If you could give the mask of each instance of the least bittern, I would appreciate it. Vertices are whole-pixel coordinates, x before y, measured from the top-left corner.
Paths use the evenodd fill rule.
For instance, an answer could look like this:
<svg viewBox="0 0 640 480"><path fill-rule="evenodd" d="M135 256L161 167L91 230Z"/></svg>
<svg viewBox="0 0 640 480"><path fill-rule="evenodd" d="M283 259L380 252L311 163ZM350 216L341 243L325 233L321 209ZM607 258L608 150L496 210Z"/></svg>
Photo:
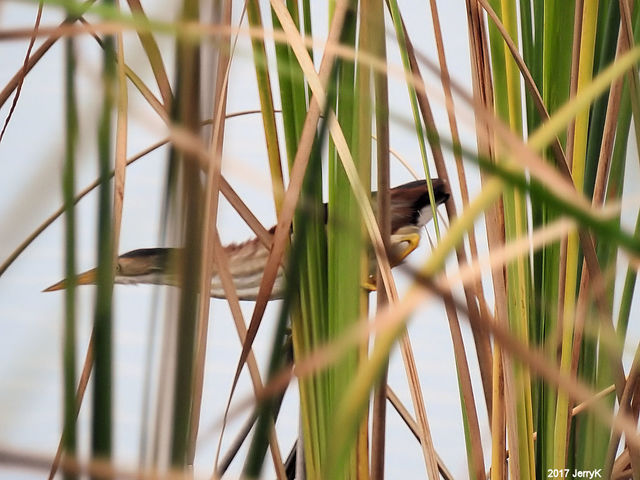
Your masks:
<svg viewBox="0 0 640 480"><path fill-rule="evenodd" d="M401 185L390 190L391 242L390 257L394 266L402 262L419 244L419 230L432 219L432 210L426 180L420 180ZM179 285L178 264L175 260L181 253L181 248L148 248L130 251L120 256L117 263L114 281L120 284L142 284ZM228 258L228 265L240 300L255 300L270 250L260 242L257 237L242 243L229 245L224 248ZM436 206L446 202L450 195L448 184L441 179L432 179L434 198ZM284 292L284 272L280 267L271 295L272 299L281 298ZM225 298L225 293L218 275L214 271L210 293L214 298ZM93 284L96 280L96 268L77 275L76 285ZM43 290L50 291L65 289L67 280L63 280Z"/></svg>

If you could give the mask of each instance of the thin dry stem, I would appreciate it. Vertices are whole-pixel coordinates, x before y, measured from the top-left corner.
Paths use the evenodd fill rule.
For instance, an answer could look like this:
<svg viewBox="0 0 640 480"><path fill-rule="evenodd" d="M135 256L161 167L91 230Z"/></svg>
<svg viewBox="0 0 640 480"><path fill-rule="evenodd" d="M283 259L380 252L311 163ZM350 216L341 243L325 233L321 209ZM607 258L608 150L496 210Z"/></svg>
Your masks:
<svg viewBox="0 0 640 480"><path fill-rule="evenodd" d="M422 435L418 423L411 415L408 410L391 387L387 385L386 394L387 392L387 398L402 419L412 432L418 441L422 443ZM444 480L453 480L453 475L447 468L439 454L433 450L437 460L437 467Z"/></svg>

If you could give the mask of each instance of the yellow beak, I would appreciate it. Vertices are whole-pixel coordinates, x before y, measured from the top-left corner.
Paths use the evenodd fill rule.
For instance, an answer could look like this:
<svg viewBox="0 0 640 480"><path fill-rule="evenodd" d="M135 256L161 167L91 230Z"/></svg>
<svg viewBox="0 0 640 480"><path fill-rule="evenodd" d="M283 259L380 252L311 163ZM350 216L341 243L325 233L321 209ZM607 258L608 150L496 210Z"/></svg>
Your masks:
<svg viewBox="0 0 640 480"><path fill-rule="evenodd" d="M97 269L94 268L78 275L76 278L76 285L82 285L95 284L96 280L96 273ZM67 288L68 280L64 279L56 283L43 290L43 292L48 292L60 290Z"/></svg>

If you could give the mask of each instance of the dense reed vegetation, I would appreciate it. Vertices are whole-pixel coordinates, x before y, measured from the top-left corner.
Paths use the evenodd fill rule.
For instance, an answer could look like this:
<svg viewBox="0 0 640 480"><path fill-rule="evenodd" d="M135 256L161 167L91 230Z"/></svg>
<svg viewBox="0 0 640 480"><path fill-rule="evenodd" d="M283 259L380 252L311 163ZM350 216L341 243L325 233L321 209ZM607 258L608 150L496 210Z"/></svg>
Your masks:
<svg viewBox="0 0 640 480"><path fill-rule="evenodd" d="M137 478L241 475L249 479L264 476L265 464L278 479L382 479L389 467L387 420L392 405L416 438L405 447L421 454L424 470L410 472L411 478L455 478L451 471L466 471L470 478L565 478L579 472L599 472L603 478L640 478L639 398L640 350L635 340L639 316L634 296L640 246L638 192L625 190L625 177L637 169L640 103L639 59L640 8L631 0L485 0L404 2L375 0L315 2L305 0L179 1L171 21L154 18L139 1L48 1L38 9L65 13L61 24L37 20L33 29L0 24L0 41L30 43L22 66L0 91L1 120L11 127L13 107L29 94L28 79L58 43L63 44L61 96L66 114L57 126L66 152L59 172L64 204L4 260L0 275L60 216L65 226L59 257L68 280L64 304L61 442L54 461L32 456L33 452L0 452L0 463L72 477L117 478L125 468L113 457L114 435L113 379L115 374L113 293L128 165L167 144L161 242L185 247L174 261L178 289L158 303L158 333L150 336L145 405ZM429 419L450 414L432 409L424 399L437 385L422 384L410 325L425 304L442 305L440 321L449 325L452 356L437 361L455 365L466 465L444 465ZM447 179L453 193L430 226L430 252L396 268L412 279L409 288L397 289L392 272L390 187L396 185L401 163L422 167L417 177ZM227 408L215 413L221 445L226 423L239 417L251 417L226 453L199 459L206 361L221 354L208 343L211 311L209 293L212 277L220 278L242 350L228 365ZM227 180L227 123L233 115L259 115L263 130L247 133L247 142L265 145L264 169L244 173L258 179L268 171L277 226L269 233ZM230 251L222 248L221 194L270 250L261 283L248 318L230 274ZM98 189L96 299L88 349L77 341L77 203L93 189ZM100 108L96 126L78 122L78 43L94 37L102 52L100 80L92 92ZM131 96L142 97L169 137L127 160ZM287 280L267 358L254 357L255 337L270 334L261 326L274 282L283 269ZM91 127L97 138L97 182L79 191L77 144ZM388 368L395 347L399 349L412 404L406 406L389 385ZM254 112L230 112L227 100L234 86L248 84L259 93ZM278 417L299 417L299 437L290 454L279 440ZM445 40L466 33L465 73L451 70L451 51ZM90 408L90 448L79 443L77 411ZM236 79L233 66L239 55L251 56L254 77ZM439 22L443 9L465 12L467 26ZM237 387L243 372L248 370L253 397L238 398ZM144 51L145 67L127 63L133 43ZM300 411L286 411L285 391L295 391ZM392 151L420 151L420 158L397 162ZM409 132L411 147L394 143L397 130ZM407 16L422 18L422 32L408 29ZM634 232L621 220L630 210L638 218ZM250 38L251 52L236 49L237 38ZM434 40L435 50L421 42L425 29ZM402 98L391 84L404 86Z"/></svg>

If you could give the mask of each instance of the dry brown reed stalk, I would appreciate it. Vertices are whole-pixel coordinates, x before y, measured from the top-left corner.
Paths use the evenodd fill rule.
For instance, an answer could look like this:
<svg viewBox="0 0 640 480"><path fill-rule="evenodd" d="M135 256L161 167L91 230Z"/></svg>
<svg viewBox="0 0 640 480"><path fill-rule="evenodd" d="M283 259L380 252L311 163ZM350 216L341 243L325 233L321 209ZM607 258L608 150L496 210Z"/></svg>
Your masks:
<svg viewBox="0 0 640 480"><path fill-rule="evenodd" d="M470 102L474 109L478 151L493 158L494 147L489 125L481 116L482 108L492 113L493 105L491 78L489 71L487 40L482 17L477 2L467 0L467 5L472 77L473 98ZM495 389L491 392L492 403L488 410L492 420L493 456L492 465L506 465L506 460L504 411L499 407L503 405L505 392L504 385L505 380L500 366L504 360L500 354L500 347L496 344L493 353L492 383ZM504 244L504 230L502 204L498 203L485 212L485 219L489 244L495 247ZM505 278L505 272L501 269L493 273L496 321L505 326L507 308ZM516 439L512 420L509 424L509 434ZM517 454L512 465L517 468L518 458ZM482 478L483 473L476 473L477 478ZM485 117L493 120L492 114ZM479 314L487 313L484 308Z"/></svg>
<svg viewBox="0 0 640 480"><path fill-rule="evenodd" d="M596 401L605 397L611 393L615 391L615 385L610 385L610 386L598 392L590 399L578 404L574 406L571 412L572 416L575 416L584 411L588 408L590 404Z"/></svg>
<svg viewBox="0 0 640 480"><path fill-rule="evenodd" d="M618 457L615 462L611 474L611 480L631 480L633 477L633 473L630 464L630 457L628 449L624 449Z"/></svg>
<svg viewBox="0 0 640 480"><path fill-rule="evenodd" d="M151 32L136 30L148 59L158 86L163 102L164 110L168 112L171 107L173 96L166 71L159 48ZM145 13L139 0L126 0L133 14L140 18L147 18Z"/></svg>
<svg viewBox="0 0 640 480"><path fill-rule="evenodd" d="M467 407L470 436L475 451L481 452L478 417L467 360L459 326L459 320L455 309L445 303L448 320L452 326L451 333L453 339L463 398ZM489 340L484 331L472 329L481 376L484 395L487 412L491 412L491 365L492 361ZM425 92L421 90L417 95L418 102L427 131L432 133L429 137L437 135L437 131L429 100ZM449 177L446 168L443 154L438 141L430 140L430 145L437 171L439 177L449 182ZM479 282L464 287L465 298L470 315L479 315L476 299L482 294L475 288ZM414 52L405 27L405 35L406 47L414 77L424 84ZM457 213L453 197L450 197L445 205L449 219L455 218ZM467 263L466 253L462 244L456 251L457 260L461 266ZM478 458L476 468L480 471L480 463L485 463Z"/></svg>
<svg viewBox="0 0 640 480"><path fill-rule="evenodd" d="M43 8L43 2L40 0L38 7L36 18L33 30L25 56L22 69L18 73L19 76L16 88L16 92L8 113L0 133L0 143L1 143L14 112L17 105L28 69L29 59L30 56L37 37L37 33L41 20Z"/></svg>
<svg viewBox="0 0 640 480"><path fill-rule="evenodd" d="M422 434L418 422L413 418L408 410L397 395L390 386L387 386L387 398L406 425L412 432L418 441L422 442ZM447 468L439 454L434 451L436 458L438 471L444 480L453 480L453 475Z"/></svg>
<svg viewBox="0 0 640 480"><path fill-rule="evenodd" d="M215 79L212 105L208 108L213 113L212 132L209 146L210 160L206 170L207 174L203 199L204 203L202 235L202 251L200 279L200 290L207 293L210 289L215 264L220 262L216 261L213 252L214 235L217 235L217 217L220 188L222 155L225 121L224 114L227 104L228 78L230 66L230 38L224 38L225 44L221 46L217 61L213 68L213 75ZM200 420L208 331L210 301L207 295L201 295L198 300L198 308L196 332L196 341L194 361L193 404L191 409L187 458L189 463L193 463ZM230 25L231 5L227 2L213 9L213 15L220 18L226 25ZM231 291L225 293L229 302L238 297L233 286ZM225 270L225 277L230 274ZM223 8L227 13L222 14ZM229 303L230 310L234 310Z"/></svg>
<svg viewBox="0 0 640 480"><path fill-rule="evenodd" d="M376 197L378 226L385 250L389 250L391 230L390 205L390 157L389 104L388 81L386 73L378 72L373 74L376 135L377 188L378 192ZM373 393L370 466L372 480L383 479L385 470L385 453L387 417L387 402L386 397L389 365L388 361ZM369 50L387 64L386 37L379 32L385 32L383 0L376 0L372 2L363 3L360 8L360 32L359 49L365 51ZM430 443L433 448L428 425L425 408L414 359L407 331L405 331L401 345L402 355L417 415L422 420L423 436L421 444L429 478L435 478L433 472L437 473L433 457L427 447ZM376 299L376 309L384 308L390 301L385 288L379 290ZM371 70L360 68L359 77L361 91L366 91ZM359 122L360 138L364 140L369 134L370 126ZM366 360L368 353L368 345L361 348L360 360ZM368 429L368 419L365 415L361 428ZM377 278L382 278L383 272L377 266ZM367 458L368 452L364 452L363 457ZM363 112L362 118L367 115Z"/></svg>
<svg viewBox="0 0 640 480"><path fill-rule="evenodd" d="M200 479L217 480L217 477L201 476L195 476L193 472L172 469L168 471L163 471L121 466L105 460L95 459L84 461L71 457L65 456L60 459L59 466L62 472L104 479L137 480L189 480ZM50 456L11 450L7 448L0 448L0 464L35 471L47 471L52 461Z"/></svg>
<svg viewBox="0 0 640 480"><path fill-rule="evenodd" d="M619 400L619 408L616 416L623 414L633 414L632 403L633 400L637 401L638 388L640 384L639 378L640 376L640 351L636 349L636 354L634 358L626 380L622 394ZM605 465L611 465L613 463L620 439L620 433L614 432L612 434L607 453L607 459ZM629 453L631 464L634 471L640 466L638 462L639 458L638 452L631 449ZM637 421L637 413L635 417Z"/></svg>
<svg viewBox="0 0 640 480"><path fill-rule="evenodd" d="M438 56L438 60L440 71L441 84L444 92L445 99L445 105L451 133L451 138L453 145L461 145L456 118L451 83L451 78L447 64L439 19L438 9L435 0L430 0L433 28ZM469 203L469 194L465 170L460 149L454 147L453 152L461 195L463 210ZM474 286L479 308L488 316L489 310L482 283L479 279ZM468 231L468 236L470 256L473 261L478 258L478 251L476 237L474 227ZM488 400L485 394L485 403L492 404L493 392ZM490 418L492 414L490 408L488 412Z"/></svg>
<svg viewBox="0 0 640 480"><path fill-rule="evenodd" d="M226 54L227 50L232 53L235 48L235 42L233 49L228 45L220 51L216 68L216 78L212 109L214 115L213 130L209 147L210 161L207 170L208 174L205 196L206 209L204 213L205 225L203 242L204 250L202 280L202 289L209 288L213 273L214 263L220 276L227 300L241 344L246 340L246 325L240 307L235 286L232 280L226 255L220 243L217 227L217 219L218 201L222 178L221 173L222 149L224 135L226 103L231 62L231 54ZM206 349L207 325L209 314L209 299L202 296L200 303L198 345L196 361L195 405L192 412L191 431L191 460L195 454L195 444L199 427L199 416ZM269 435L269 444L275 470L279 479L287 478L283 467L282 456L275 430L275 425L271 423ZM255 359L251 353L247 359L255 392L259 393L263 385ZM223 24L231 26L231 2L226 2L221 13ZM218 470L217 464L224 431L226 426L226 421L221 430L214 463L214 473ZM225 409L225 417L230 406L233 395L231 391Z"/></svg>
<svg viewBox="0 0 640 480"><path fill-rule="evenodd" d="M127 130L128 120L128 99L126 75L126 68L124 60L124 45L122 32L116 33L116 62L117 88L116 92L117 98L117 117L115 147L115 158L113 204L113 245L114 267L117 263L118 251L120 237L124 192L125 191L127 140L128 134ZM119 4L116 0L116 4L120 9Z"/></svg>
<svg viewBox="0 0 640 480"><path fill-rule="evenodd" d="M78 383L76 394L76 418L79 413L84 397L93 366L94 354L94 345L95 341L94 334L94 329L92 329L82 370ZM65 432L63 431L56 450L56 454L50 464L48 480L53 480L60 465L62 456L63 444Z"/></svg>
<svg viewBox="0 0 640 480"><path fill-rule="evenodd" d="M128 78L151 107L165 123L169 123L169 110L162 104L141 79L128 65L124 64L125 73ZM103 42L96 32L92 32L93 26L83 17L79 17L78 20L80 24L87 27L88 31L101 48L105 48ZM126 29L119 29L112 32L114 34L122 33ZM106 34L110 32L102 32Z"/></svg>
<svg viewBox="0 0 640 480"><path fill-rule="evenodd" d="M459 321L456 310L451 303L445 300L445 308L450 328L454 349L461 393L464 401L472 454L471 459L475 475L479 478L483 475L484 467L477 409L472 386L465 349L463 344ZM431 150L439 177L449 181L436 127L429 100L424 89L416 89L418 102L427 131ZM492 392L491 385L491 349L488 337L483 330L472 327L473 334L480 370L485 401L489 417L491 417ZM463 287L469 314L477 317L479 314L476 299L482 296L482 290L476 290L480 282ZM405 43L413 77L420 83L424 85L412 44L403 21L402 23ZM453 115L453 103L451 99L451 84L444 85L444 80L451 78L441 76L445 94L445 103L451 124ZM445 204L449 219L455 218L457 214L454 201L452 197ZM468 263L463 245L455 250L459 265ZM454 121L451 132L458 131ZM443 54L439 57L441 68L443 64Z"/></svg>
<svg viewBox="0 0 640 480"><path fill-rule="evenodd" d="M410 387L411 397L414 405L414 409L417 413L418 422L412 419L404 407L388 385L387 388L387 394L389 399L398 412L413 432L420 443L428 471L432 477L434 465L444 478L452 478L439 456L435 450L430 430L423 398L409 336L406 333L402 335L401 342L401 349L406 372ZM405 162L391 149L391 151L406 168L417 178L417 173L412 171L411 167Z"/></svg>
<svg viewBox="0 0 640 480"><path fill-rule="evenodd" d="M402 356L412 401L417 420L416 422L417 430L414 432L419 441L424 459L428 477L431 479L437 479L438 463L438 458L433 441L430 428L422 389L410 339L409 333L405 330L401 337L400 344ZM385 392L389 391L387 385Z"/></svg>
<svg viewBox="0 0 640 480"><path fill-rule="evenodd" d="M17 89L21 82L21 78L27 75L31 70L44 55L56 42L60 38L65 35L56 28L46 29L49 33L43 32L39 24L36 32L33 28L15 29L22 33L16 35L13 31L13 38L36 38L45 35L51 36L36 50L34 54L29 56L25 67L15 74L0 92L0 107L2 107L12 93ZM69 25L76 21L78 17L69 16L59 26ZM87 0L82 6L81 11L88 9L94 2L94 0ZM4 32L0 30L0 41L4 35ZM9 33L7 38L12 39L12 33Z"/></svg>

